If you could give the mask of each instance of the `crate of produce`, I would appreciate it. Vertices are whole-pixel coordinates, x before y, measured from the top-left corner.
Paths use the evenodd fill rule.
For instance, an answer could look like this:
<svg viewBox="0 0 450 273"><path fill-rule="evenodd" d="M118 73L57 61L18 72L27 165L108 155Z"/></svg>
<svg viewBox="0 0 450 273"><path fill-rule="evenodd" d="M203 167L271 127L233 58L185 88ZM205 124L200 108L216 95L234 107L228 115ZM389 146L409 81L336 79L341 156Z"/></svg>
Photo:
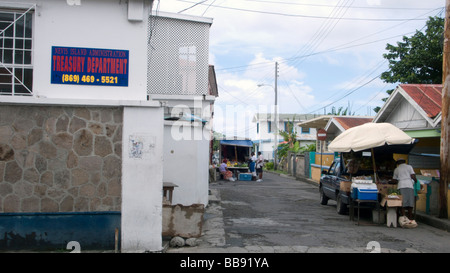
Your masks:
<svg viewBox="0 0 450 273"><path fill-rule="evenodd" d="M239 176L239 180L244 181L251 181L252 179L252 174L250 173L240 173Z"/></svg>

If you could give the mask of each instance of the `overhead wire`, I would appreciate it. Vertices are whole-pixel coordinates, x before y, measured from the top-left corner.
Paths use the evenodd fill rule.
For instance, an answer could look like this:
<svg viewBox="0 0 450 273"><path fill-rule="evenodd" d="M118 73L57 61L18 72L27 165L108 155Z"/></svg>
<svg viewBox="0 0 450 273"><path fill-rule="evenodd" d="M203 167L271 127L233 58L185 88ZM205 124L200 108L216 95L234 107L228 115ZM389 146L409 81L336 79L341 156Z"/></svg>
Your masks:
<svg viewBox="0 0 450 273"><path fill-rule="evenodd" d="M354 40L338 46L320 52L314 51L308 54L298 55L279 61L281 62L285 61L286 62L291 60L300 59L310 56L327 53L331 52L350 48L378 42L407 34L398 35L387 38L379 39L372 41L367 42L354 45L352 43L362 40L388 30L389 29L385 29L363 37ZM249 69L265 69L268 67L273 65L273 60L265 62L247 65L218 69L215 70L230 70L235 72L242 71L246 71ZM337 101L341 100L346 97L355 92L364 86L375 80L379 75L371 79L360 86L351 90L338 99ZM414 17L416 18L407 19L396 26L398 26L412 20L423 20L418 17ZM245 104L249 104L242 100L232 96L236 99ZM297 97L294 97L300 106L301 104ZM323 106L318 109L322 109L330 105L330 104ZM341 7L345 7L349 8L349 5L340 5ZM213 6L214 1L207 7ZM433 9L432 11L425 13L427 14L437 9ZM330 18L337 19L337 17L328 17ZM251 92L252 95L256 89ZM316 36L320 38L324 36ZM283 81L288 86L287 82ZM438 8L441 10L442 14L442 8ZM292 90L289 91L293 94ZM332 97L336 95L335 93ZM225 92L229 93L228 91Z"/></svg>
<svg viewBox="0 0 450 273"><path fill-rule="evenodd" d="M330 106L339 101L350 95L359 90L363 87L369 84L380 77L381 75L381 73L367 81L363 84L349 91L344 95L338 99L329 103L324 106L318 108L309 112L308 114L311 114L323 109L324 109L329 106Z"/></svg>
<svg viewBox="0 0 450 273"><path fill-rule="evenodd" d="M328 28L328 24L329 20L327 22L323 23L314 37L313 41L313 42L309 44L305 50L314 50L318 45L314 40L315 39L321 39L318 43L322 42L325 38L332 30L336 25L338 21L336 22L335 23L333 27L327 31L326 29ZM329 19L337 14L341 13L340 18L345 14L345 10L342 14L341 11L343 10L340 8L335 8L330 14L328 17ZM288 85L287 84L289 90L294 98L301 107L303 107L298 99ZM344 0L345 3L344 8L345 6L349 6L348 2L351 0ZM338 3L338 6L342 1L342 0Z"/></svg>
<svg viewBox="0 0 450 273"><path fill-rule="evenodd" d="M341 89L341 91L345 91L348 92L348 88L349 89L353 86L357 85L362 84L366 81L366 79L376 72L380 68L385 64L387 63L387 60L382 60L379 62L371 68L366 72L365 72L360 76L356 79L349 82L347 84L344 88ZM324 100L325 101L329 100L334 97L338 95L339 95L340 90ZM340 99L336 101L334 102L336 102L340 100Z"/></svg>
<svg viewBox="0 0 450 273"><path fill-rule="evenodd" d="M353 41L349 43L346 44L348 44L352 43L352 42L360 40L366 37L374 36L372 35L368 35L364 37ZM380 68L380 66L387 62L385 61L384 61L377 66L374 68L376 69ZM296 94L293 94L292 90L290 90L294 98L298 103L299 101L295 95ZM341 98L336 101L332 102L335 103L341 100L347 96L349 95L345 95L345 96ZM337 95L339 93L335 93L334 95L329 98L327 99L329 99ZM291 67L294 67L299 64L298 63L295 65L291 65ZM307 56L310 56L314 54L315 53L311 53ZM385 30L381 31L376 32L379 33L385 31ZM330 105L327 105L322 108L324 108ZM437 9L435 9L431 11L435 11ZM296 58L298 57L294 57L292 58ZM373 72L369 74L369 75L373 73ZM438 9L442 10L441 8ZM429 12L425 13L428 14ZM298 104L301 105L301 104L302 103ZM360 109L359 107L358 110ZM441 10L440 12L442 12ZM377 41L379 41L378 39ZM345 46L344 48L346 48ZM366 85L365 83L364 85ZM288 84L287 86L289 86ZM352 91L351 93L353 93Z"/></svg>
<svg viewBox="0 0 450 273"><path fill-rule="evenodd" d="M325 39L329 35L339 22L339 19L343 17L347 11L348 7L352 5L353 1L347 0L340 0L333 9L329 15L328 19L323 22L313 36L310 42L301 48L294 56L303 55L307 55L313 53L317 48ZM290 65L290 69L293 69L298 66L306 59L304 58L300 59L294 59L295 61ZM291 94L298 103L299 101L295 95L291 89ZM334 17L340 18L336 20L329 19Z"/></svg>
<svg viewBox="0 0 450 273"><path fill-rule="evenodd" d="M203 3L208 1L209 0L205 0L195 3L192 5L184 9L179 11L178 13L181 13L190 9L198 5L203 4Z"/></svg>
<svg viewBox="0 0 450 273"><path fill-rule="evenodd" d="M346 0L343 8L340 4L343 0L340 0L324 22L320 26L311 39L311 41L303 47L295 54L289 59L296 59L295 56L303 56L311 54L325 39L331 32L335 27L340 20L345 14L349 6L353 3L349 3L349 0ZM337 20L330 19L337 16L339 16ZM293 66L297 65L294 61ZM299 62L301 62L305 59L303 59ZM338 7L341 6L342 8Z"/></svg>
<svg viewBox="0 0 450 273"><path fill-rule="evenodd" d="M245 1L251 2L255 2L272 4L283 5L294 5L298 6L319 7L334 7L336 6L325 4L313 4L307 3L309 4L303 3L297 3L278 1L273 1L253 0L247 0ZM355 9L371 9L392 10L427 10L427 8L419 8L399 7L387 7L367 6L353 6L350 8Z"/></svg>
<svg viewBox="0 0 450 273"><path fill-rule="evenodd" d="M300 59L312 56L317 55L333 52L370 44L379 42L410 34L415 32L403 33L388 37L371 41L366 42L353 45L349 45L355 42L371 37L383 32L390 30L412 20L407 20L397 25L390 27L384 29L373 33L356 39L337 46L320 51L310 53L301 55L297 54L288 58L285 58L279 62L285 62L297 59ZM261 66L273 65L273 61L269 61L267 62L263 62L244 65L232 66L234 67L217 68L216 71L221 71L225 70L234 71L245 71L248 69L257 69ZM439 14L443 12L443 8L437 8L420 15L418 16L424 16L439 9Z"/></svg>
<svg viewBox="0 0 450 273"><path fill-rule="evenodd" d="M257 13L270 15L274 15L290 17L304 18L317 19L326 19L329 17L311 15L297 14L293 14L277 12L273 12L258 10L247 9L234 7L225 6L221 5L221 6L209 4L209 6L217 8L226 9L245 12L253 13ZM374 21L378 22L383 21L399 21L412 20L407 18L367 18L347 17L343 17L342 20L359 21ZM195 6L200 5L204 5L205 0L201 2L195 2L184 0L177 0L177 1L195 4L187 9L189 9ZM416 20L423 20L421 19L413 19ZM330 18L333 19L339 19L337 18Z"/></svg>
<svg viewBox="0 0 450 273"><path fill-rule="evenodd" d="M358 109L355 110L355 112L359 111L360 109L366 106L377 97L381 94L381 93L386 91L386 87L390 84L388 83L386 83L382 88L365 103L361 105Z"/></svg>

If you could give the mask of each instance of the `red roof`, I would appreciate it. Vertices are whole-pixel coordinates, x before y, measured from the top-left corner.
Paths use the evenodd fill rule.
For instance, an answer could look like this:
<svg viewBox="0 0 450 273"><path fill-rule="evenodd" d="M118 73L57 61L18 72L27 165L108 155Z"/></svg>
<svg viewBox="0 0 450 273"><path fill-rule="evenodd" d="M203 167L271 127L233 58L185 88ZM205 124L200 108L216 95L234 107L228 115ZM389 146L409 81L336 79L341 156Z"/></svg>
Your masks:
<svg viewBox="0 0 450 273"><path fill-rule="evenodd" d="M427 113L428 117L433 118L437 116L441 112L442 106L442 84L400 84L400 86L421 108Z"/></svg>
<svg viewBox="0 0 450 273"><path fill-rule="evenodd" d="M364 124L370 122L372 122L373 118L352 117L351 117L334 117L335 120L340 123L342 127L346 130L350 128Z"/></svg>

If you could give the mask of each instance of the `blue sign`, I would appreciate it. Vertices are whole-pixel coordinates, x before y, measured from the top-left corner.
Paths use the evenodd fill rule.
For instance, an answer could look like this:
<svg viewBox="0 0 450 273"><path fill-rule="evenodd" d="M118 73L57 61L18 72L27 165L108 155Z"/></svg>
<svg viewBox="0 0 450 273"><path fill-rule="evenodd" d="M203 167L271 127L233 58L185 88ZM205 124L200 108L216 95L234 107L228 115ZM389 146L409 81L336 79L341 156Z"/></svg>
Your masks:
<svg viewBox="0 0 450 273"><path fill-rule="evenodd" d="M129 62L129 50L104 49L88 48L60 47L52 46L51 84L57 84L88 85L115 86L128 86Z"/></svg>

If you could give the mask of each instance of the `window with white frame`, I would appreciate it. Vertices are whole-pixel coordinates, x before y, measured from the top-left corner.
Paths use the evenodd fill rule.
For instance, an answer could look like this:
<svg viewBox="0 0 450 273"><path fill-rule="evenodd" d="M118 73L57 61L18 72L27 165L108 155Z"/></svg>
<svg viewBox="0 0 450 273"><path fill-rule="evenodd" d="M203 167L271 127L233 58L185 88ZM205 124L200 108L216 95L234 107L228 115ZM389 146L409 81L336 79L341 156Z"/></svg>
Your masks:
<svg viewBox="0 0 450 273"><path fill-rule="evenodd" d="M310 128L305 127L301 127L301 133L304 134L310 134Z"/></svg>
<svg viewBox="0 0 450 273"><path fill-rule="evenodd" d="M33 70L32 55L32 25L33 17L32 8L25 10L16 10L0 8L0 95L32 95Z"/></svg>

